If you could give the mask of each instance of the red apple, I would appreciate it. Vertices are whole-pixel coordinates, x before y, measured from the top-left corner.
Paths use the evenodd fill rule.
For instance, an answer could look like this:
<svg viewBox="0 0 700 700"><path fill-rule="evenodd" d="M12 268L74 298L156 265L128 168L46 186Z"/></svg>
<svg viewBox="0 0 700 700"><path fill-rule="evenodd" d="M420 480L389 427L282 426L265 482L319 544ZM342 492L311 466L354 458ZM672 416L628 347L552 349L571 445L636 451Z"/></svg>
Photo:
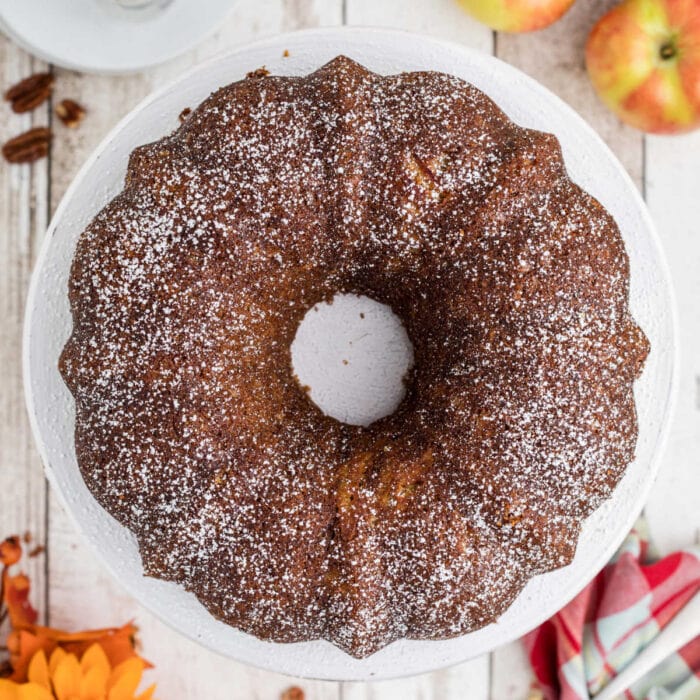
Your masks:
<svg viewBox="0 0 700 700"><path fill-rule="evenodd" d="M526 32L544 28L559 19L573 4L575 0L459 0L466 10L479 20L493 29L508 32Z"/></svg>
<svg viewBox="0 0 700 700"><path fill-rule="evenodd" d="M605 103L625 122L644 131L654 133L680 133L700 127L700 0L625 0L601 19L591 32L586 49L586 61L589 74L597 91Z"/></svg>

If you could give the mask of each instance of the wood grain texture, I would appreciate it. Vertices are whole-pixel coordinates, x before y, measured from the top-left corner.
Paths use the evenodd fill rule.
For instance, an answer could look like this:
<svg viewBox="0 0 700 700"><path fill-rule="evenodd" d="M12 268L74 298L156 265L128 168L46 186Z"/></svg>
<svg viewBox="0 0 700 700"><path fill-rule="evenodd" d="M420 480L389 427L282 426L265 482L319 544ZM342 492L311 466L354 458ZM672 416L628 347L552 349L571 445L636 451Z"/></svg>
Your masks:
<svg viewBox="0 0 700 700"><path fill-rule="evenodd" d="M43 159L32 165L10 165L0 159L0 259L2 266L0 277L0 317L3 323L0 338L0 469L3 487L0 491L0 538L10 534L30 532L35 543L45 542L47 488L38 456L34 447L24 403L21 362L22 327L27 290L35 256L47 225L48 159ZM35 72L45 71L47 66L15 47L5 37L0 37L0 74L3 86L7 87ZM49 106L48 102L32 112L19 115L13 113L8 103L3 101L0 105L0 140L3 144L10 138L32 127L47 125ZM32 578L35 601L43 604L46 593L45 556L27 560L24 566Z"/></svg>
<svg viewBox="0 0 700 700"><path fill-rule="evenodd" d="M472 19L469 15L460 9L454 0L384 0L345 0L345 17L347 24L363 26L379 26L431 34L437 37L462 43L469 47L492 53L493 49L493 33L488 28Z"/></svg>
<svg viewBox="0 0 700 700"><path fill-rule="evenodd" d="M661 469L646 509L652 535L662 551L666 552L695 543L700 545L700 132L680 137L647 137L645 188L647 202L667 255L677 300L681 347L678 403Z"/></svg>
<svg viewBox="0 0 700 700"><path fill-rule="evenodd" d="M700 247L697 195L700 185L700 136L648 140L645 164L642 135L620 124L595 97L585 73L582 48L591 25L616 0L580 0L560 23L544 31L525 36L497 35L472 20L450 0L240 0L227 24L199 48L159 68L123 78L91 76L58 69L55 99L74 98L89 110L83 125L74 131L54 122L56 136L50 160L30 166L0 166L0 251L5 268L0 276L0 305L5 323L0 343L0 472L10 487L0 493L0 534L31 529L38 541L44 541L47 497L43 475L30 437L23 404L20 364L21 324L30 269L49 216L81 164L110 128L146 94L200 60L259 37L310 26L349 24L387 26L428 33L496 54L537 78L571 104L600 132L640 187L645 184L651 209L668 252L679 299L683 350L680 405L662 473L648 507L652 528L664 550L700 539L700 463L700 315L698 311ZM284 688L299 682L309 700L520 700L526 697L531 677L523 649L517 642L488 656L446 670L410 679L369 684L296 681L221 658L171 631L131 599L98 564L53 496L49 498L49 566L40 557L29 562L37 603L54 624L70 628L117 624L132 618L139 624L145 653L157 666L149 676L158 682L160 699L178 700L276 700ZM4 87L45 66L0 38L0 71ZM12 115L3 103L0 136L4 139L29 127L51 121L49 105L23 116ZM45 567L50 581L49 605L43 605L46 588Z"/></svg>
<svg viewBox="0 0 700 700"><path fill-rule="evenodd" d="M339 700L405 700L409 699L424 700L459 700L463 699L476 700L489 700L489 655L478 659L436 672L398 680L369 683L343 683Z"/></svg>
<svg viewBox="0 0 700 700"><path fill-rule="evenodd" d="M491 656L490 695L490 700L525 700L528 691L534 679L522 641L517 640L493 652Z"/></svg>

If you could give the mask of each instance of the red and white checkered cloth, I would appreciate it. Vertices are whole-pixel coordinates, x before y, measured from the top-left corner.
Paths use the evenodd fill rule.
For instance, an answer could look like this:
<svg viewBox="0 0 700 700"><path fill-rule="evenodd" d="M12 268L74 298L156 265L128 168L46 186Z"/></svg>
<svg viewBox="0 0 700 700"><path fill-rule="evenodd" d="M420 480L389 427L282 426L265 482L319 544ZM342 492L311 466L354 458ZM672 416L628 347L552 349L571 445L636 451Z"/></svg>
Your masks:
<svg viewBox="0 0 700 700"><path fill-rule="evenodd" d="M524 639L534 673L546 700L587 700L593 697L645 647L700 588L700 548L679 551L659 560L653 555L644 521L640 521L607 567L567 606ZM700 700L700 636L663 662L627 691L625 697L630 700Z"/></svg>

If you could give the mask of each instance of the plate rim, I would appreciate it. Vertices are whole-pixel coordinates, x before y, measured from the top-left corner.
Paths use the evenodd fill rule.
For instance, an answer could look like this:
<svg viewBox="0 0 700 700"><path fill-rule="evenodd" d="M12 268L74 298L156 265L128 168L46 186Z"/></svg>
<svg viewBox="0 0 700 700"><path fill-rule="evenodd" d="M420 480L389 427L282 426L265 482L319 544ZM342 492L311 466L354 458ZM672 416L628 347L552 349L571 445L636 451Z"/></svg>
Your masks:
<svg viewBox="0 0 700 700"><path fill-rule="evenodd" d="M191 37L175 50L159 56L146 62L130 63L121 67L101 67L64 58L59 55L34 44L27 38L16 30L6 18L6 14L0 7L0 31L23 50L45 62L64 69L96 75L114 76L129 75L161 66L194 49L211 37L224 23L232 14L239 0L229 0L229 6L206 29Z"/></svg>
<svg viewBox="0 0 700 700"><path fill-rule="evenodd" d="M327 39L340 34L371 35L421 41L423 46L430 45L476 56L478 60L496 62L514 75L520 75L550 96L576 125L577 130L582 130L608 152L626 183L636 207L645 223L657 257L658 267L664 278L669 301L670 327L670 378L664 398L663 419L637 508L631 508L624 529L620 526L621 535L612 539L606 548L601 548L591 578L602 569L620 545L642 510L656 479L669 437L678 394L680 346L677 301L669 266L657 229L640 193L627 171L601 137L581 115L549 89L517 68L496 57L460 43L420 33L388 28L347 26L305 29L274 35L243 44L233 50L225 50L189 68L144 98L113 127L98 144L75 175L52 216L35 262L26 299L22 343L22 371L26 405L34 441L40 455L46 476L82 540L86 542L100 563L123 590L144 609L176 632L227 658L235 658L208 645L195 635L178 627L133 591L131 585L125 582L80 525L76 516L66 503L63 492L58 486L39 427L32 388L30 353L32 316L41 271L48 255L53 237L69 202L91 168L117 133L130 121L137 118L144 108L199 71L237 54L243 54L253 49L282 47L288 37L322 37ZM389 672L340 677L324 675L305 674L301 678L342 681L381 680L406 677L441 669L459 661L450 661L428 665L417 670L392 668ZM555 611L547 611L534 619L525 631L518 629L495 645L485 646L481 654L488 653L517 639L546 620ZM281 669L260 659L259 663L247 659L243 662L265 670L294 674L289 668ZM585 579L569 586L562 598L573 599L591 580ZM292 646L280 643L268 642L272 646ZM477 656L471 655L463 658L462 663Z"/></svg>

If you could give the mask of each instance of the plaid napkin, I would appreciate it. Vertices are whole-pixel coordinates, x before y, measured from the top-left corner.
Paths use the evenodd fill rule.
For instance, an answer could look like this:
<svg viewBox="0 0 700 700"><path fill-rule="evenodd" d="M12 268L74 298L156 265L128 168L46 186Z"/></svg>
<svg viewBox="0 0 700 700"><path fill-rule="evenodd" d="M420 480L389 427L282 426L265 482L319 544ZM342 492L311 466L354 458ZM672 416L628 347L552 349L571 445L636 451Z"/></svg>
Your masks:
<svg viewBox="0 0 700 700"><path fill-rule="evenodd" d="M700 588L700 548L679 551L659 560L650 545L645 521L640 520L608 566L570 603L557 614L524 638L530 661L544 698L548 700L587 700L593 697L646 646ZM627 700L700 700L700 636L665 660L625 693Z"/></svg>

